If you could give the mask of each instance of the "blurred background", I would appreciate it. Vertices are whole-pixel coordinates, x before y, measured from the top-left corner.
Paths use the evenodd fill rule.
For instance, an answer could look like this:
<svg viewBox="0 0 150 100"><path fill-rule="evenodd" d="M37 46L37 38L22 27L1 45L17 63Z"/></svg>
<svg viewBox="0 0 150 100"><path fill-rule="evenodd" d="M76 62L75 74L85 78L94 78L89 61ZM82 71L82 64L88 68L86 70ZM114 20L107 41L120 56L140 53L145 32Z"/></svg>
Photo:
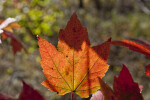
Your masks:
<svg viewBox="0 0 150 100"><path fill-rule="evenodd" d="M28 54L23 50L15 55L13 53L12 48L10 45L10 39L2 40L3 42L0 46L0 92L15 98L18 98L19 94L22 89L22 84L21 80L23 80L34 88L38 90L47 100L70 100L70 93L63 96L60 96L55 93L47 90L48 89L41 85L41 82L45 79L40 63L40 56L37 43L36 36L37 35L47 40L57 47L59 30L65 28L66 24L73 12L76 12L83 26L87 28L91 45L92 46L103 43L105 41L110 37L112 37L112 40L117 40L134 38L146 41L150 43L150 0L0 0L0 19L5 19L9 17L17 18L19 20L18 22L22 28L14 30L14 33L17 38L23 45L28 51ZM146 58L145 55L134 52L129 50L128 48L115 46L111 46L110 56L108 64L111 65L103 80L112 87L113 83L113 76L117 76L122 68L122 64L125 64L129 69L133 77L134 81L139 83L139 85L143 85L143 89L142 93L145 100L150 100L150 95L149 97L150 89L150 77L145 75L145 66L150 63L150 59ZM80 96L75 96L75 100L81 100Z"/></svg>

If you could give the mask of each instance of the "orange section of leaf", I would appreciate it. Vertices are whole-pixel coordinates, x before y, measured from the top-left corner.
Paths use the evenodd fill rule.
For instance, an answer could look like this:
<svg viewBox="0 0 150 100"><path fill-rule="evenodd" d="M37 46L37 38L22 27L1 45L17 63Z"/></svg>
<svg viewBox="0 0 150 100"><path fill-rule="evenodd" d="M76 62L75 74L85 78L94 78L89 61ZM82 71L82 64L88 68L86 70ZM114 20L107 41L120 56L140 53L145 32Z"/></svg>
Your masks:
<svg viewBox="0 0 150 100"><path fill-rule="evenodd" d="M129 49L130 49L137 52L141 53L145 55L149 58L150 58L150 49L147 47L141 44L136 43L129 40L122 40L120 41L112 41L111 44L121 46L129 47Z"/></svg>
<svg viewBox="0 0 150 100"><path fill-rule="evenodd" d="M56 92L61 95L63 95L69 92L74 92L81 96L82 97L88 97L89 95L94 93L100 88L98 79L96 78L98 77L102 78L105 74L109 67L110 66L106 64L108 59L109 53L110 43L111 39L110 39L101 45L96 46L94 47L90 47L90 43L88 39L88 34L86 28L82 27L82 26L75 13L72 16L65 29L60 31L59 35L58 50L51 44L49 43L45 40L39 37L38 38L39 50L42 58L41 60L41 64L43 69L43 73L44 73L47 79L42 83L45 86L50 90Z"/></svg>
<svg viewBox="0 0 150 100"><path fill-rule="evenodd" d="M13 33L13 29L20 28L21 26L17 23L13 22L7 25L7 26L2 29L5 31L7 31ZM6 39L8 37L6 33L4 31L2 35L3 39ZM0 20L0 24L4 22L4 20Z"/></svg>
<svg viewBox="0 0 150 100"><path fill-rule="evenodd" d="M146 66L146 69L145 74L149 76L150 76L150 64Z"/></svg>
<svg viewBox="0 0 150 100"><path fill-rule="evenodd" d="M21 26L19 24L15 23L10 23L7 27L3 28L3 30L11 32L13 32L13 28L20 28Z"/></svg>

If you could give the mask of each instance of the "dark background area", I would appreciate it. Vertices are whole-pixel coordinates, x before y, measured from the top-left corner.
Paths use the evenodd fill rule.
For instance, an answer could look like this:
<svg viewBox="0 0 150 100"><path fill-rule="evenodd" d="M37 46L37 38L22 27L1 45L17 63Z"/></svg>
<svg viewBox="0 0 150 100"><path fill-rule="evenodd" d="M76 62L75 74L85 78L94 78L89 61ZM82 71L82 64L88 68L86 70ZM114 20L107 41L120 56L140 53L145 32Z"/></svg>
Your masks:
<svg viewBox="0 0 150 100"><path fill-rule="evenodd" d="M91 45L92 46L103 43L105 41L110 37L112 37L112 40L117 40L134 38L150 42L150 0L0 0L0 19L5 19L9 17L17 18L21 28L14 30L15 35L28 51L30 53L26 54L23 50L15 55L13 53L12 48L10 45L10 39L3 40L3 42L0 46L0 92L13 97L17 98L22 88L22 84L21 80L23 80L34 88L40 91L41 94L48 100L70 100L70 93L63 96L60 96L55 93L47 90L48 89L41 85L41 82L45 79L40 63L40 56L37 43L36 36L37 35L47 40L53 44L53 45L57 46L59 30L65 28L66 24L73 12L76 12L83 26L87 28ZM133 77L134 81L139 83L139 85L143 85L143 89L142 93L145 100L149 100L150 98L149 94L150 90L150 77L145 75L145 67L150 61L150 60L143 55L129 50L128 48L115 46L111 46L110 56L108 64L111 65L103 80L112 87L113 83L113 76L117 76L122 68L122 64L125 64L128 68ZM76 100L81 100L80 96L75 96Z"/></svg>

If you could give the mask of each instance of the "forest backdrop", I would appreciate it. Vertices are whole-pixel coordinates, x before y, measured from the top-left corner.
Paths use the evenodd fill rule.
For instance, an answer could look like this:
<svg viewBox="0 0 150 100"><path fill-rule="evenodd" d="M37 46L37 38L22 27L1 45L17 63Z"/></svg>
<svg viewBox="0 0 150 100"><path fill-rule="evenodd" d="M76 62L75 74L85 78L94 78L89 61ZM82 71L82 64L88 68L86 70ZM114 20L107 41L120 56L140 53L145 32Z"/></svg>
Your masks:
<svg viewBox="0 0 150 100"><path fill-rule="evenodd" d="M65 28L66 24L73 12L76 12L83 26L87 28L90 41L92 46L102 43L110 37L114 40L129 39L133 38L142 40L150 42L150 10L149 12L150 4L150 0L0 0L0 19L6 19L9 17L16 18L21 26L20 30L15 28L14 33L17 38L23 45L27 49L28 53L23 50L14 55L10 43L10 39L2 40L2 44L0 44L0 92L17 98L21 89L22 85L21 80L23 80L39 91L47 100L70 99L70 95L60 96L47 90L47 89L40 84L45 78L42 72L40 61L41 58L39 53L36 34L52 43L53 45L57 46L58 36L59 30ZM143 55L118 46L112 46L111 53L108 64L111 65L104 79L107 84L112 85L113 81L113 76L118 74L122 68L122 64L125 64L129 69L135 81L144 86L142 93L145 100L149 100L150 98L149 94L150 90L147 88L150 88L150 78L144 74L144 67L148 64L149 60ZM80 100L80 97L76 96L76 98Z"/></svg>

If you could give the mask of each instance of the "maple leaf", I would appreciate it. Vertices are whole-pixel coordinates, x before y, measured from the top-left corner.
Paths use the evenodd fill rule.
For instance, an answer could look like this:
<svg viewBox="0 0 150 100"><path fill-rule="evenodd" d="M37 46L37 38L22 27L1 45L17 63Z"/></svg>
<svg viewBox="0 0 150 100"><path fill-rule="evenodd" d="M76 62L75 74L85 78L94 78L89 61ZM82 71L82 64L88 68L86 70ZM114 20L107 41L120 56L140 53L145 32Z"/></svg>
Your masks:
<svg viewBox="0 0 150 100"><path fill-rule="evenodd" d="M120 99L118 100L143 100L142 94L139 92L141 92L139 86L137 82L136 84L133 80L131 75L129 71L124 64L123 67L117 79L117 77L114 77L114 91L115 95Z"/></svg>
<svg viewBox="0 0 150 100"><path fill-rule="evenodd" d="M13 48L13 53L15 54L19 51L21 51L22 47L24 49L27 54L27 51L23 46L21 43L22 42L19 42L17 38L16 38L14 34L12 34L13 32L13 28L20 28L20 25L14 22L17 20L13 18L8 18L5 20L0 20L1 25L0 26L0 30L4 31L3 32L2 35L3 39L7 39L5 38L10 37L11 39L11 45Z"/></svg>
<svg viewBox="0 0 150 100"><path fill-rule="evenodd" d="M61 95L63 95L69 92L74 92L81 96L82 97L88 97L89 95L94 93L100 88L98 79L96 78L98 77L102 78L105 74L109 67L110 66L106 64L108 59L109 53L110 43L111 39L100 45L92 47L90 47L90 43L88 39L88 34L86 28L82 27L82 26L75 13L74 13L70 19L65 29L60 31L59 35L58 50L53 45L49 43L45 40L39 37L38 38L39 50L42 58L41 61L41 65L43 69L43 72L47 79L41 83L50 90L54 92L56 92Z"/></svg>
<svg viewBox="0 0 150 100"><path fill-rule="evenodd" d="M23 89L21 93L20 94L19 98L17 99L11 98L7 96L0 93L0 100L45 100L43 96L36 90L35 90L30 86L23 81L22 84L23 82Z"/></svg>
<svg viewBox="0 0 150 100"><path fill-rule="evenodd" d="M113 89L115 90L113 90L104 82L99 78L100 83L101 87L101 90L104 96L104 100L143 100L143 98L141 92L142 91L141 86L138 86L138 84L134 82L131 75L125 65L123 65L123 67L117 79L117 77L114 77L114 82Z"/></svg>

